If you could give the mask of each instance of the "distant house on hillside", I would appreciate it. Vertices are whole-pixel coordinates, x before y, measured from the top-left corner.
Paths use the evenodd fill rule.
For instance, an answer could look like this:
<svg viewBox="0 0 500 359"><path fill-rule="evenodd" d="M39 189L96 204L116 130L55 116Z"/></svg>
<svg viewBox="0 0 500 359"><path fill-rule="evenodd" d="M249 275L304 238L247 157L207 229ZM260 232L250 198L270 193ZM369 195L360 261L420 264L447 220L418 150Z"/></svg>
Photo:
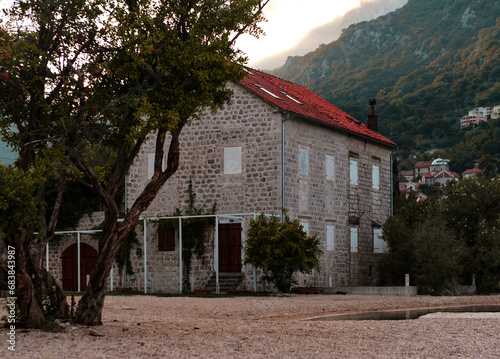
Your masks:
<svg viewBox="0 0 500 359"><path fill-rule="evenodd" d="M494 106L492 111L491 116L492 119L496 119L500 118L500 105L496 106Z"/></svg>
<svg viewBox="0 0 500 359"><path fill-rule="evenodd" d="M408 181L411 181L413 179L414 175L414 171L412 170L404 170L400 172L399 175L403 177Z"/></svg>
<svg viewBox="0 0 500 359"><path fill-rule="evenodd" d="M484 170L480 169L478 163L476 163L473 169L468 169L462 173L463 178L465 179L478 176L480 174L484 172Z"/></svg>
<svg viewBox="0 0 500 359"><path fill-rule="evenodd" d="M464 116L460 118L460 125L461 129L465 128L471 125L472 124L479 125L480 122L485 122L487 121L487 117L485 116L473 116L467 115L469 116Z"/></svg>
<svg viewBox="0 0 500 359"><path fill-rule="evenodd" d="M258 213L279 214L286 208L291 219L299 219L306 232L319 238L322 251L320 272L297 277L300 286L346 286L370 285L374 283L373 268L382 226L391 213L391 153L396 144L376 132L376 117L372 108L369 127L305 88L256 70L247 69L248 74L241 82L228 84L234 93L231 103L216 113L206 110L201 120L184 128L180 140L181 155L179 169L163 188L144 214L144 225L136 228L138 238L144 238L142 259L132 252L132 264L136 289L150 290L154 281L154 291L178 293L183 274L179 267L182 237L178 228L167 231L148 219L171 216L176 208L184 208L187 201L187 190L190 180L198 204L217 205L215 228L205 246L205 256L193 258L191 276L192 289L208 288L220 278L236 279L238 288L262 288L262 272L242 263L245 239L252 217ZM131 205L153 174L152 156L155 146L154 141L147 141L127 176L126 194L127 206ZM70 245L77 245L75 240L51 251L58 257ZM74 274L57 272L63 279ZM121 283L116 275L114 282Z"/></svg>
<svg viewBox="0 0 500 359"><path fill-rule="evenodd" d="M415 199L420 202L424 200L428 197L418 189L421 183L409 181L410 182L400 182L399 184L399 188L401 195L407 197L411 196L416 198Z"/></svg>
<svg viewBox="0 0 500 359"><path fill-rule="evenodd" d="M417 176L422 175L430 171L430 167L432 163L432 161L420 161L416 163L414 167L414 175Z"/></svg>

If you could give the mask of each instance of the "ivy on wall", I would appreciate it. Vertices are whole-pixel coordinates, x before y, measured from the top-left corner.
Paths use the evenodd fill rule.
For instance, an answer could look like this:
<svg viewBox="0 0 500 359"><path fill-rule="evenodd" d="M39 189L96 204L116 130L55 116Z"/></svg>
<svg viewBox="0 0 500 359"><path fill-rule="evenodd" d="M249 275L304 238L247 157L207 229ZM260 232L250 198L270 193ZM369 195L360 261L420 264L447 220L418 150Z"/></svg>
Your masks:
<svg viewBox="0 0 500 359"><path fill-rule="evenodd" d="M182 255L184 279L183 285L185 290L190 287L190 281L192 266L192 259L193 255L201 257L204 255L206 246L208 239L207 235L210 229L213 229L215 225L215 217L196 217L194 218L187 218L182 220ZM216 203L207 209L205 205L200 206L196 204L196 195L193 190L192 182L190 179L188 187L188 202L186 207L182 210L177 207L172 216L176 217L181 216L193 216L214 215L216 212ZM156 221L158 226L163 226L167 228L174 228L178 230L178 219L165 219ZM205 259L202 257L202 262Z"/></svg>

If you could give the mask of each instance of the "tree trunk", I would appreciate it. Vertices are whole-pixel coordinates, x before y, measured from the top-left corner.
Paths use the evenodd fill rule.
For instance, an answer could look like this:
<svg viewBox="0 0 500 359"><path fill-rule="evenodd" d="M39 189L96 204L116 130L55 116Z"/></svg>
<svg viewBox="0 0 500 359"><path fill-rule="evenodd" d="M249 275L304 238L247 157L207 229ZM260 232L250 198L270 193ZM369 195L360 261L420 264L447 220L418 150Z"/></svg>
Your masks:
<svg viewBox="0 0 500 359"><path fill-rule="evenodd" d="M93 271L86 289L78 305L76 312L76 319L78 323L89 326L102 325L102 313L106 290L107 280L116 254L119 248L119 241L115 234L112 234L114 238L110 238L105 242L109 243L113 242L113 245L109 245L102 249L99 254Z"/></svg>
<svg viewBox="0 0 500 359"><path fill-rule="evenodd" d="M42 308L37 300L34 286L30 275L27 270L27 262L29 259L25 254L23 246L22 247L23 240L15 240L16 247L16 288L15 292L17 297L17 304L21 313L26 316L25 326L29 328L40 328L45 317Z"/></svg>

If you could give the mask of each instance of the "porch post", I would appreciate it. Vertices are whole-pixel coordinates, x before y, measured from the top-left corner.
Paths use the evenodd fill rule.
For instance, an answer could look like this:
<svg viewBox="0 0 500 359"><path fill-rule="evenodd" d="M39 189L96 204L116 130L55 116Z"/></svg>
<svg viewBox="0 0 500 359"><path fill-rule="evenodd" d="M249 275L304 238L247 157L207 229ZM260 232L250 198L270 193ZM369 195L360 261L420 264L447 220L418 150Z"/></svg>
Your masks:
<svg viewBox="0 0 500 359"><path fill-rule="evenodd" d="M80 292L81 290L81 266L80 255L81 257L80 250L80 232L77 232L77 269L78 267L77 274L77 291Z"/></svg>
<svg viewBox="0 0 500 359"><path fill-rule="evenodd" d="M144 293L147 293L147 221L148 220L144 219L144 246L143 244L144 250Z"/></svg>
<svg viewBox="0 0 500 359"><path fill-rule="evenodd" d="M46 270L48 273L49 269L49 243L47 243L46 246Z"/></svg>
<svg viewBox="0 0 500 359"><path fill-rule="evenodd" d="M215 233L214 244L215 242L214 262L216 277L216 294L220 294L219 277L219 263L218 248L219 250L218 235L219 231L218 230L218 216L216 216L215 219Z"/></svg>
<svg viewBox="0 0 500 359"><path fill-rule="evenodd" d="M182 262L182 218L179 218L179 293L182 294L182 281L183 277L182 268L183 263Z"/></svg>

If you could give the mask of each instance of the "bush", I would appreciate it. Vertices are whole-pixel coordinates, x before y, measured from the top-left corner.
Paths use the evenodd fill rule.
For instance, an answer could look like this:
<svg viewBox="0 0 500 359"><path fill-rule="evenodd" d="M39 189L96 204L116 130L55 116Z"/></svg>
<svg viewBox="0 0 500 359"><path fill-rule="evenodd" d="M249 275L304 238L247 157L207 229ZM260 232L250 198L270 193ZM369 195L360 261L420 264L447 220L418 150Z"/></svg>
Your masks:
<svg viewBox="0 0 500 359"><path fill-rule="evenodd" d="M313 269L320 270L319 258L322 253L319 247L319 240L314 236L308 236L298 220L291 221L285 214L285 219L282 224L280 218L275 216L267 217L262 213L257 219L251 221L245 247L245 255L244 262L263 269L265 280L273 283L280 292L289 292L292 285L296 283L293 279L293 275L297 272L310 273Z"/></svg>

